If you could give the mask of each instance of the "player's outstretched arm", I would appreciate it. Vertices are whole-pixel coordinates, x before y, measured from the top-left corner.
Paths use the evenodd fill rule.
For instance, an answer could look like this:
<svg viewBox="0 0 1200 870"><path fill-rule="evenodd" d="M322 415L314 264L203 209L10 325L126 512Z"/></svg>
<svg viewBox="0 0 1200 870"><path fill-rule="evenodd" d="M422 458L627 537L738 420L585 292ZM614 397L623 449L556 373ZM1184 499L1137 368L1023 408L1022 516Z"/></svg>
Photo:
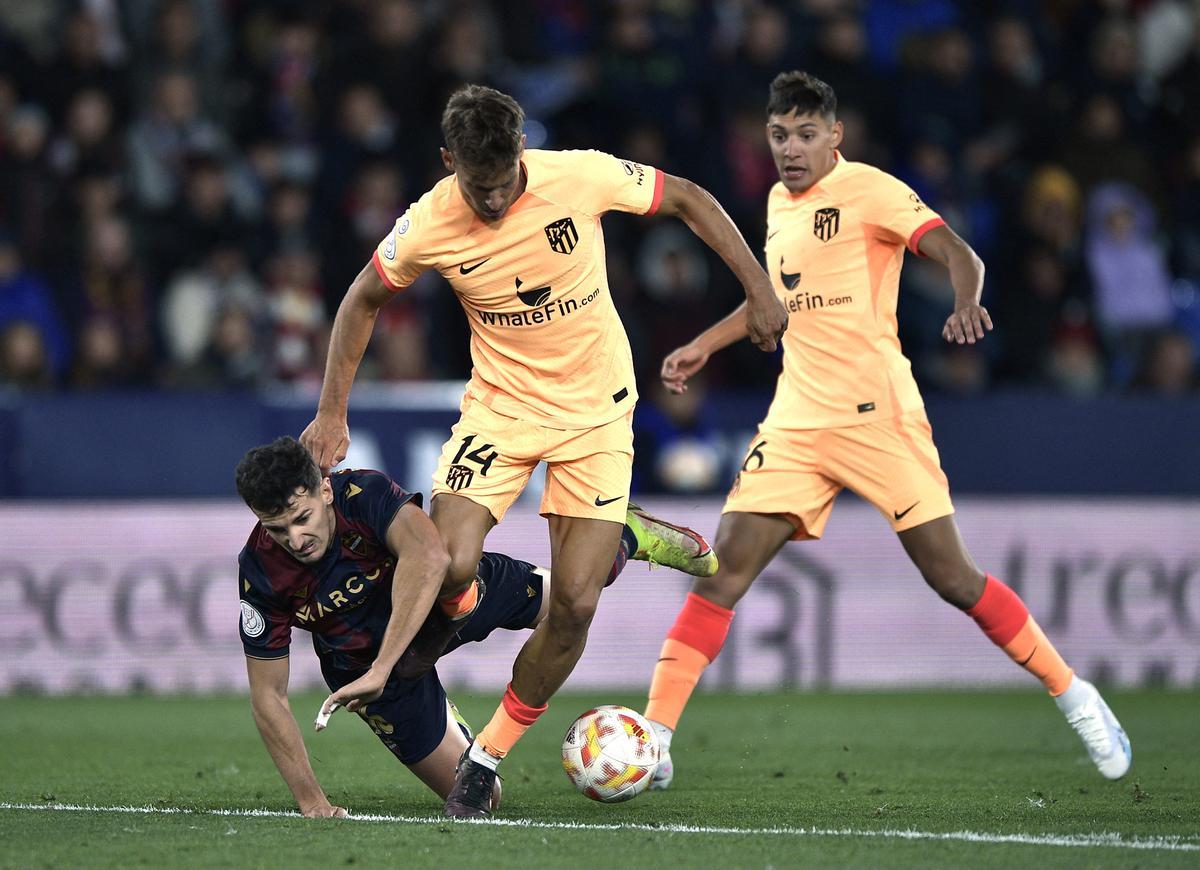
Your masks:
<svg viewBox="0 0 1200 870"><path fill-rule="evenodd" d="M332 330L324 378L316 416L300 436L300 441L311 453L324 474L345 457L349 444L347 409L349 394L356 372L372 333L379 309L391 298L392 293L383 282L372 264L368 263L353 281L339 307Z"/></svg>
<svg viewBox="0 0 1200 870"><path fill-rule="evenodd" d="M921 237L918 246L919 252L948 267L955 296L954 312L947 318L942 331L943 338L949 342L972 344L984 338L986 331L992 330L993 325L987 310L980 303L983 287L985 267L982 261L968 244L948 227L943 225L930 230Z"/></svg>
<svg viewBox="0 0 1200 870"><path fill-rule="evenodd" d="M253 717L267 749L282 777L292 793L303 815L307 817L347 817L347 809L330 804L313 772L296 721L291 712L287 697L289 666L288 657L266 660L247 657L247 672L249 680Z"/></svg>
<svg viewBox="0 0 1200 870"><path fill-rule="evenodd" d="M670 392L681 394L687 390L686 382L704 367L711 354L747 336L747 303L743 303L729 315L696 337L692 342L677 349L664 358L660 373L663 384Z"/></svg>
<svg viewBox="0 0 1200 870"><path fill-rule="evenodd" d="M392 672L404 651L413 640L431 610L450 563L448 552L433 522L418 505L408 502L398 511L388 528L387 543L396 560L392 583L392 604L390 617L377 656L366 674L329 695L320 711L324 716L342 705L352 712L365 703L370 703L381 695Z"/></svg>
<svg viewBox="0 0 1200 870"><path fill-rule="evenodd" d="M742 283L747 299L744 315L747 333L754 344L763 351L774 351L787 326L788 318L786 310L775 294L769 278L752 254L738 229L720 205L707 191L690 181L664 173L663 193L658 213L677 216L700 238L721 257Z"/></svg>

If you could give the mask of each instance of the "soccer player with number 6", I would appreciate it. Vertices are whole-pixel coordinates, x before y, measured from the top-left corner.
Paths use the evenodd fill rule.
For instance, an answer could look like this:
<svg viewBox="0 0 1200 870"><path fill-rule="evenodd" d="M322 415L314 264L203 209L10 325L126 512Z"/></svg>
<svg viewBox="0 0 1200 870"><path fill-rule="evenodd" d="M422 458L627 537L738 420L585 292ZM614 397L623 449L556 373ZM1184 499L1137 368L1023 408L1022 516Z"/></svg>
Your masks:
<svg viewBox="0 0 1200 870"><path fill-rule="evenodd" d="M1125 733L1094 686L1074 674L1013 590L976 566L961 539L923 403L897 335L897 294L905 247L947 267L956 302L941 332L947 342L975 344L993 325L981 302L984 268L976 253L902 182L877 168L845 160L837 150L844 134L830 85L802 72L778 75L770 87L766 134L781 180L770 192L765 253L774 288L792 316L784 340L783 369L771 407L755 435L723 509L715 544L721 563L714 576L696 581L665 642L653 677L646 714L660 736L661 760L650 788L668 788L675 772L669 749L675 729L700 675L720 652L734 614L732 608L787 541L820 538L838 492L849 487L882 512L926 582L942 598L971 616L989 639L1043 683L1105 777L1117 780L1130 768L1131 752ZM669 390L680 393L713 353L746 336L745 309L740 308L665 358L660 376Z"/></svg>

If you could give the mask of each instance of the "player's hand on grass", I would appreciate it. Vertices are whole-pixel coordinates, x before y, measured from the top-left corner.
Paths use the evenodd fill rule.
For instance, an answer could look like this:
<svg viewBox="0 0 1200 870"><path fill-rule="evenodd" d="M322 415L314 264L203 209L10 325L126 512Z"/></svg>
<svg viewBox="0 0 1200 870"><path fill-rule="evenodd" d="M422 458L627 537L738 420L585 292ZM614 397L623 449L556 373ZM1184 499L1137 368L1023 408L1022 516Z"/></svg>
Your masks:
<svg viewBox="0 0 1200 870"><path fill-rule="evenodd" d="M677 394L682 394L687 390L686 381L696 374L707 362L709 354L693 343L679 348L671 353L664 359L660 374L661 380L668 391Z"/></svg>
<svg viewBox="0 0 1200 870"><path fill-rule="evenodd" d="M318 413L314 420L306 427L299 439L301 443L312 455L323 475L328 475L332 468L346 457L350 441L348 426L345 416Z"/></svg>
<svg viewBox="0 0 1200 870"><path fill-rule="evenodd" d="M302 815L306 818L347 818L349 814L346 808L332 805L327 800L322 804L307 808L301 808Z"/></svg>
<svg viewBox="0 0 1200 870"><path fill-rule="evenodd" d="M976 303L972 303L967 305L958 307L947 319L942 331L942 336L946 341L961 344L972 344L984 338L985 332L993 330L993 325L989 314L984 307Z"/></svg>
<svg viewBox="0 0 1200 870"><path fill-rule="evenodd" d="M763 294L756 294L747 299L746 320L747 330L750 339L756 347L765 352L774 351L787 328L788 322L788 315L785 308L774 292Z"/></svg>

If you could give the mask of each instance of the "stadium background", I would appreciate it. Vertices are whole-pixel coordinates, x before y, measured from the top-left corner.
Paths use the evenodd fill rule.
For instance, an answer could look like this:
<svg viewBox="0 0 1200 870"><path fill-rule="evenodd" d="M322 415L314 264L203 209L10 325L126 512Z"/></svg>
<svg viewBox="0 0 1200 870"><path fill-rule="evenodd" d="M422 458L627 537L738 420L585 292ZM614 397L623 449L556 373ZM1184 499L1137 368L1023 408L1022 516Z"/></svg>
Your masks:
<svg viewBox="0 0 1200 870"><path fill-rule="evenodd" d="M0 692L243 691L234 563L251 519L232 491L232 467L247 447L302 428L313 412L329 325L342 292L401 210L440 176L438 119L446 96L462 81L486 82L514 94L527 110L530 147L597 147L700 181L720 199L756 250L763 243L765 194L776 177L761 132L767 84L778 70L805 67L836 86L847 131L844 153L897 173L974 245L989 266L985 299L998 327L979 347L946 347L937 336L952 299L942 271L909 257L901 295L901 336L923 389L965 536L977 559L1019 589L1055 641L1086 676L1128 685L1195 687L1200 678L1200 402L1197 373L1200 321L1200 31L1196 4L1171 0L946 3L939 0L797 0L793 2L511 2L99 0L34 3L0 0L0 588ZM727 651L703 685L732 688L1030 684L925 586L874 509L843 495L824 542L788 548L742 605ZM660 357L736 304L740 288L678 221L606 217L609 275L640 366L635 493L657 510L712 533L723 493L770 394L779 361L744 345L719 355L683 402L655 388ZM413 489L424 489L469 368L466 322L441 278L426 276L383 312L352 400L353 464L382 468ZM606 595L585 657L568 688L641 690L687 585L681 576L636 565ZM450 684L492 691L504 683L519 637L452 656L440 667ZM534 491L490 538L490 547L542 561L548 546ZM312 659L298 636L294 685L316 685Z"/></svg>

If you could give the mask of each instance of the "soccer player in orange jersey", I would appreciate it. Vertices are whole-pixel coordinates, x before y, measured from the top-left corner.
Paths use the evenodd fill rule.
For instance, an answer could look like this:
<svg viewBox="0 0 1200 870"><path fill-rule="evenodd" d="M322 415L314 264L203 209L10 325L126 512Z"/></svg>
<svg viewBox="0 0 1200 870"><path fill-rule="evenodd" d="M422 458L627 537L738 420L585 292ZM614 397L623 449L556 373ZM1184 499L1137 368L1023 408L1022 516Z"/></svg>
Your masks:
<svg viewBox="0 0 1200 870"><path fill-rule="evenodd" d="M464 619L487 588L475 580L485 537L519 495L540 460L548 465L541 511L549 520L552 568L549 611L518 655L504 700L463 758L444 811L451 816L488 815L496 768L569 674L584 648L587 630L616 553L661 562L696 574L711 573L717 562L706 542L696 534L656 521L628 503L633 455L631 417L637 396L630 347L608 288L600 219L608 210L677 216L726 261L746 289L747 333L760 348L772 351L787 325L787 314L739 232L715 200L694 184L649 167L597 152L524 150L523 112L512 98L486 87L468 86L453 94L443 115L443 161L450 174L404 213L349 289L336 316L317 416L300 437L325 471L344 457L349 442L346 399L379 309L425 270L435 269L449 281L469 317L473 368L461 409L435 474L431 514L452 559L439 601L448 616ZM369 702L381 690L380 678L369 675L339 691L340 702L356 697Z"/></svg>
<svg viewBox="0 0 1200 870"><path fill-rule="evenodd" d="M897 292L905 247L948 268L956 303L941 332L947 342L974 344L993 326L980 302L985 268L975 252L901 181L874 167L845 160L837 150L843 135L832 88L805 72L780 73L770 87L766 135L781 179L769 195L765 259L776 291L792 316L784 340L784 362L774 399L752 442L723 509L715 544L721 563L714 576L696 581L667 638L653 677L646 715L654 724L665 751L651 788L667 788L674 774L669 745L681 714L704 668L716 658L725 640L736 603L787 541L820 538L838 492L846 486L873 504L896 531L905 550L934 592L973 618L987 637L1046 685L1104 777L1118 779L1130 767L1131 751L1124 732L1095 688L1072 672L1013 590L976 566L963 544L923 403L897 335ZM668 389L680 393L713 353L747 336L745 314L741 308L665 358L660 375Z"/></svg>

